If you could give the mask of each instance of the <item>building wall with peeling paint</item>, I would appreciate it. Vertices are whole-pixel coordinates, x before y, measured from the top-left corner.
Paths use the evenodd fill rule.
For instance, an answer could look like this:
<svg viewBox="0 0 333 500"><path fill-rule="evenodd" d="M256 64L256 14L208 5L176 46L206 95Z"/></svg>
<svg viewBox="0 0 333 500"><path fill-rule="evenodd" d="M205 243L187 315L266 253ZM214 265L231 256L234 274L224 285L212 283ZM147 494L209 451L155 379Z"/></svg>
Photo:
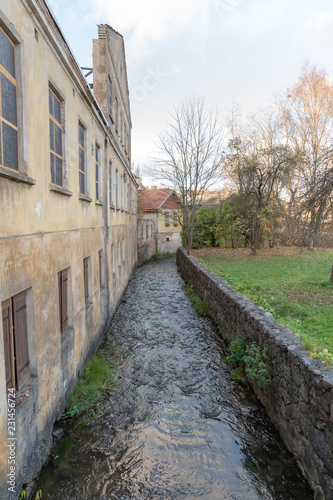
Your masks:
<svg viewBox="0 0 333 500"><path fill-rule="evenodd" d="M137 261L136 228L136 183L130 168L130 132L131 126L123 38L107 25L103 25L106 37L102 43L107 43L110 53L114 45L113 63L119 73L118 108L122 110L122 134L115 128L105 106L94 97L56 23L42 0L13 0L1 4L0 27L15 47L19 167L17 171L0 164L0 301L2 305L25 290L27 335L30 376L21 388L16 390L15 433L17 440L15 461L16 491L17 496L23 483L33 479L49 454L53 422L61 416L68 397L74 388L77 377L100 341ZM0 327L0 462L7 465L0 470L0 498L14 498L7 485L8 459L7 439L8 431L4 328L2 320ZM61 128L63 163L62 187L52 183L50 167L50 120L49 91L50 87L61 103ZM59 313L59 274L68 269L66 281L67 326L63 333ZM107 83L103 74L102 53L95 51L94 72L94 85L99 86L96 96L103 93L103 80L107 91ZM79 125L84 128L84 194L79 185ZM85 294L84 261L87 257L89 262L87 275L89 294ZM96 146L99 152L96 163ZM104 66L111 63L106 59Z"/></svg>

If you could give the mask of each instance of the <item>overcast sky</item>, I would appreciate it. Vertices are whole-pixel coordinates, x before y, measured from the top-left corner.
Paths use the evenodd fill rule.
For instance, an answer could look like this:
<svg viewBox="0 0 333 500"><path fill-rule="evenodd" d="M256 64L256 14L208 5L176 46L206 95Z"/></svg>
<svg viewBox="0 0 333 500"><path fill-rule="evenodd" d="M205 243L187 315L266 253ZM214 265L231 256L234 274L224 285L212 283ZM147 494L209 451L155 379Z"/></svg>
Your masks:
<svg viewBox="0 0 333 500"><path fill-rule="evenodd" d="M166 126L169 111L183 98L194 93L206 98L207 103L220 106L222 114L228 114L234 97L238 99L244 114L270 102L272 95L296 80L302 66L306 60L326 69L329 74L333 74L333 0L101 0L48 0L51 7L80 65L92 66L92 39L97 37L97 23L107 23L122 34L125 40L133 126L132 135L132 160L143 170L149 156L153 151L157 136Z"/></svg>

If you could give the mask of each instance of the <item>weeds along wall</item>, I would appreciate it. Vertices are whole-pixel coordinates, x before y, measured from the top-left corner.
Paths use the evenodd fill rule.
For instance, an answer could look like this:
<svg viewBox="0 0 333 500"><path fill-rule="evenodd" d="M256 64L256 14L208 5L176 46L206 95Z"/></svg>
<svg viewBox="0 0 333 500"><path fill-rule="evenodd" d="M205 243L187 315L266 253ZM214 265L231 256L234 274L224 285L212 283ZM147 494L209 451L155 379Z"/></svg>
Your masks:
<svg viewBox="0 0 333 500"><path fill-rule="evenodd" d="M206 301L211 315L224 339L229 342L240 336L244 337L248 345L254 343L261 349L267 348L267 367L271 381L264 389L251 382L255 393L267 410L272 421L279 431L287 446L292 452L314 491L316 500L333 500L333 367L325 368L320 361L309 358L301 340L283 325L275 323L271 314L258 307L231 287L228 283L209 271L194 258L186 255L186 251L181 247L177 253L177 263L179 271L186 282L193 285L197 294Z"/></svg>

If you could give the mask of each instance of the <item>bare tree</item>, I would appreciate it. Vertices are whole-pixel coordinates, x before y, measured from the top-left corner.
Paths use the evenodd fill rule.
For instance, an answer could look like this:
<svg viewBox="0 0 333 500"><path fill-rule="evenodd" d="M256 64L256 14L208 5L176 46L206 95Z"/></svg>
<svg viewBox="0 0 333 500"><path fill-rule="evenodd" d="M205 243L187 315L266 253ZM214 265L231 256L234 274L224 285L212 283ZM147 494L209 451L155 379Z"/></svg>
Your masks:
<svg viewBox="0 0 333 500"><path fill-rule="evenodd" d="M181 223L185 239L185 245L188 253L192 246L194 219L195 212L200 205L204 194L222 176L223 148L222 130L219 121L219 113L217 109L206 109L204 99L193 96L181 102L170 115L170 119L166 132L159 136L158 146L158 154L154 160L154 166L150 168L150 175L156 179L162 181L165 186L175 190L179 197L182 208L182 214Z"/></svg>
<svg viewBox="0 0 333 500"><path fill-rule="evenodd" d="M313 211L317 214L317 219L322 221L329 220L332 225L333 203L333 167L328 170L319 174L317 177L316 182L305 192L302 205L305 210ZM333 266L332 264L330 279L333 281ZM331 153L333 156L333 147Z"/></svg>
<svg viewBox="0 0 333 500"><path fill-rule="evenodd" d="M228 173L233 180L237 193L243 204L247 206L246 212L248 220L246 225L250 228L249 235L251 243L251 252L255 256L262 228L264 221L269 234L270 245L274 244L273 234L277 232L277 222L282 213L281 192L285 186L296 159L292 150L283 144L283 136L280 120L276 108L269 107L249 116L245 124L241 124L234 112L228 125L231 136L229 144L229 153L226 159Z"/></svg>
<svg viewBox="0 0 333 500"><path fill-rule="evenodd" d="M299 177L293 178L291 185L295 189L300 189L302 194L307 193L311 196L319 179L331 168L333 155L332 143L333 125L333 86L327 78L326 72L308 64L303 67L300 77L295 85L287 90L282 108L284 122L289 144L302 153L302 161L298 163ZM324 211L320 205L307 203L306 211L303 216L309 219L308 227L309 233L309 248L313 249L315 238L323 220ZM290 192L295 197L297 192Z"/></svg>

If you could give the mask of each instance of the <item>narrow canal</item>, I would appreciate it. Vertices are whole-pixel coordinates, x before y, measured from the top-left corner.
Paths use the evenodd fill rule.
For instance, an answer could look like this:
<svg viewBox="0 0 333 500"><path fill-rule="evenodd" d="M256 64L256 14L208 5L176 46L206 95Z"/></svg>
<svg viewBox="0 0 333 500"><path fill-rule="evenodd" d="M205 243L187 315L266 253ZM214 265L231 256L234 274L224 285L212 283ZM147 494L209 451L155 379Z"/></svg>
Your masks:
<svg viewBox="0 0 333 500"><path fill-rule="evenodd" d="M209 320L198 316L181 288L183 283L176 269L175 259L165 259L149 263L137 269L105 339L102 349L106 355L112 350L123 360L116 389L104 398L95 411L90 413L88 422L66 432L64 438L64 456L56 466L51 463L45 468L38 483L38 488L42 488L44 498L55 500L128 499L168 499L247 500L262 499L287 500L313 499L312 494L293 458L283 444L263 408L251 392L230 379L229 369L222 363L225 353L222 341Z"/></svg>

